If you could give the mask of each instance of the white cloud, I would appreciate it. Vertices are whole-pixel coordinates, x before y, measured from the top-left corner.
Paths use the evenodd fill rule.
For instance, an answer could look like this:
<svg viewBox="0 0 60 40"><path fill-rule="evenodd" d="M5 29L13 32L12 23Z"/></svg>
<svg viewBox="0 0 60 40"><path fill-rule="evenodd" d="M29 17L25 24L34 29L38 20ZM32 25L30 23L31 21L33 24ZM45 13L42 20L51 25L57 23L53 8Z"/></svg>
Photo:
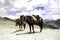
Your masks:
<svg viewBox="0 0 60 40"><path fill-rule="evenodd" d="M57 3L53 0L49 0L49 5L50 3L49 8L58 8L58 7Z"/></svg>
<svg viewBox="0 0 60 40"><path fill-rule="evenodd" d="M16 16L20 16L22 14L20 13L16 13Z"/></svg>
<svg viewBox="0 0 60 40"><path fill-rule="evenodd" d="M30 12L26 12L24 11L20 14L23 15L31 15L31 13Z"/></svg>
<svg viewBox="0 0 60 40"><path fill-rule="evenodd" d="M53 20L60 19L60 15L50 14L52 15L48 15L42 16L45 18L43 19L48 19Z"/></svg>
<svg viewBox="0 0 60 40"><path fill-rule="evenodd" d="M11 15L7 15L5 16L1 16L3 17L7 17L13 19L17 19L21 16L15 16Z"/></svg>
<svg viewBox="0 0 60 40"><path fill-rule="evenodd" d="M55 1L58 6L59 9L60 7L60 0L55 0Z"/></svg>
<svg viewBox="0 0 60 40"><path fill-rule="evenodd" d="M0 16L4 16L7 15L6 11L3 7L1 8L0 9Z"/></svg>
<svg viewBox="0 0 60 40"><path fill-rule="evenodd" d="M0 8L0 16L6 16L10 18L16 19L15 18L19 18L20 15L32 15L32 14L39 15L44 18L43 19L54 19L55 20L55 19L59 19L60 15L59 13L60 13L60 11L59 11L60 9L59 8L60 8L60 4L58 3L59 0L54 1L54 0L33 0L31 2L27 2L31 0L8 0L9 5L6 5L6 3L4 4L4 2L6 2L6 0L3 0L2 1L0 0L0 2L2 2L3 4L0 5L1 8ZM23 11L21 13L16 13L15 17L14 15L8 15L8 13L6 13L7 11L15 11L18 10L18 11ZM45 7L45 10L42 11L42 10L37 10L37 9L34 9L34 7L36 7L41 5ZM43 14L47 14L45 16ZM58 13L59 15L57 15ZM3 5L4 4L4 5ZM7 9L7 10L6 10Z"/></svg>
<svg viewBox="0 0 60 40"><path fill-rule="evenodd" d="M4 0L0 0L0 2L4 3L6 1Z"/></svg>
<svg viewBox="0 0 60 40"><path fill-rule="evenodd" d="M46 0L33 0L30 2L26 2L29 0L25 1L27 0L18 0L13 3L14 7L19 8L26 7L28 11L29 10L32 10L34 6L36 6L40 4L42 4L47 5L48 1Z"/></svg>
<svg viewBox="0 0 60 40"><path fill-rule="evenodd" d="M31 2L32 6L34 6L40 4L45 4L46 5L48 1L46 0L32 0Z"/></svg>

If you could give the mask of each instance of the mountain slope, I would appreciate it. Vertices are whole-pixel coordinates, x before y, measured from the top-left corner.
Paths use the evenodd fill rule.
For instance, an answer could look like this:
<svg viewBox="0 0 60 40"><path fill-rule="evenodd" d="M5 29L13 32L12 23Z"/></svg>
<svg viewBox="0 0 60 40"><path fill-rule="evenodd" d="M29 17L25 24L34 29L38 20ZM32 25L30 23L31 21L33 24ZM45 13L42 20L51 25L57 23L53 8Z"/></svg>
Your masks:
<svg viewBox="0 0 60 40"><path fill-rule="evenodd" d="M47 24L51 27L56 28L60 28L60 19L56 20L54 20L46 22L46 24Z"/></svg>

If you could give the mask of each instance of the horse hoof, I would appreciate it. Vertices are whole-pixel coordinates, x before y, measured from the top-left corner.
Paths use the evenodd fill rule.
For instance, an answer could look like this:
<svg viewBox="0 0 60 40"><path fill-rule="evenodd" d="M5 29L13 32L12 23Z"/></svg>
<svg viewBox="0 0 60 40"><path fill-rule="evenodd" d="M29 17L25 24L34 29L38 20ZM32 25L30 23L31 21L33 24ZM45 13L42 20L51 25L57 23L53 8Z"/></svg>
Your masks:
<svg viewBox="0 0 60 40"><path fill-rule="evenodd" d="M35 33L35 32L36 31L32 32Z"/></svg>
<svg viewBox="0 0 60 40"><path fill-rule="evenodd" d="M41 30L40 32L42 32Z"/></svg>

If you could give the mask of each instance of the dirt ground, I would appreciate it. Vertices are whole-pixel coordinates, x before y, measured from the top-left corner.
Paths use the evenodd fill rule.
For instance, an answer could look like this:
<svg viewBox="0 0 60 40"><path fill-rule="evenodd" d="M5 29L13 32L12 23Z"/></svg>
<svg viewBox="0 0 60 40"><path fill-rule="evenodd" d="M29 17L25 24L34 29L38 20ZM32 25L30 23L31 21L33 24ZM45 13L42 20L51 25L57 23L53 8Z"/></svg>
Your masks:
<svg viewBox="0 0 60 40"><path fill-rule="evenodd" d="M10 22L0 21L0 40L60 40L60 29L55 29L43 28L43 30L40 34L39 29L39 27L38 29L36 25L35 32L37 33L31 33L30 35L29 30L29 29L28 25L25 26L27 26L25 30L23 31L17 31L18 29L18 25L16 28L15 23L8 21Z"/></svg>

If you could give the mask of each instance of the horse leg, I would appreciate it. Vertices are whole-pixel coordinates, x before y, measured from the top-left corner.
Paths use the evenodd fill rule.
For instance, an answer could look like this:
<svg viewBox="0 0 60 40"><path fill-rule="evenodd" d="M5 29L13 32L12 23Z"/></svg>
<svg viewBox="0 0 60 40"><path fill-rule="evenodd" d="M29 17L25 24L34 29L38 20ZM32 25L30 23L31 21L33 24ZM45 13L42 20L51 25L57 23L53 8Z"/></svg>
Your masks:
<svg viewBox="0 0 60 40"><path fill-rule="evenodd" d="M21 31L22 29L22 24L20 27Z"/></svg>
<svg viewBox="0 0 60 40"><path fill-rule="evenodd" d="M30 31L31 34L31 25L29 25Z"/></svg>
<svg viewBox="0 0 60 40"><path fill-rule="evenodd" d="M24 31L26 27L25 28L26 24L24 24Z"/></svg>
<svg viewBox="0 0 60 40"><path fill-rule="evenodd" d="M17 26L17 22L15 25Z"/></svg>
<svg viewBox="0 0 60 40"><path fill-rule="evenodd" d="M20 29L20 24L19 26L19 31Z"/></svg>
<svg viewBox="0 0 60 40"><path fill-rule="evenodd" d="M19 25L19 30L22 30L22 25Z"/></svg>
<svg viewBox="0 0 60 40"><path fill-rule="evenodd" d="M35 33L34 28L34 26L32 24L33 33Z"/></svg>
<svg viewBox="0 0 60 40"><path fill-rule="evenodd" d="M22 30L20 28L20 24L19 26L19 30Z"/></svg>
<svg viewBox="0 0 60 40"><path fill-rule="evenodd" d="M43 26L44 25L40 25L40 32L42 32Z"/></svg>

